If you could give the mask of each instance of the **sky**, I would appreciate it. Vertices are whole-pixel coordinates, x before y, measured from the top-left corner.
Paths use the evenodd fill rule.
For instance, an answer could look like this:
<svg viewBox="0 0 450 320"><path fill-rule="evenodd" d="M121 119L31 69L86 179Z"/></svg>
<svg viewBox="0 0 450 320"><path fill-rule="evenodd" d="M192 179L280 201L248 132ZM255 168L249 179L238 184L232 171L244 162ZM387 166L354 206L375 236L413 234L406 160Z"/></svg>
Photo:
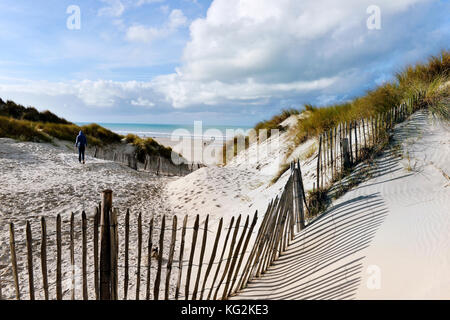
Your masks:
<svg viewBox="0 0 450 320"><path fill-rule="evenodd" d="M277 113L284 108L300 108L307 103L322 105L346 101L392 79L393 75L407 64L417 62L450 47L450 0L432 0L163 0L0 0L0 98L43 110L47 109L73 122L191 124L197 119L211 125L252 125Z"/></svg>

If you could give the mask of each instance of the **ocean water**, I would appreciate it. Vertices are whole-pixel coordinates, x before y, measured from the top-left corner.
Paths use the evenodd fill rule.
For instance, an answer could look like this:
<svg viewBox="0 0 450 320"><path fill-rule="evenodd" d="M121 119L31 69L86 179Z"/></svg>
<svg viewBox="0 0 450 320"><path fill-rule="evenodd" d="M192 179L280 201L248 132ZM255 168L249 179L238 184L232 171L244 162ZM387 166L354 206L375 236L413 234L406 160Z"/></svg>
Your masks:
<svg viewBox="0 0 450 320"><path fill-rule="evenodd" d="M164 138L170 138L175 136L182 137L190 137L194 139L198 139L222 141L232 138L236 134L241 133L245 133L252 127L248 126L215 126L200 124L200 123L189 125L163 124L142 124L120 123L97 123L100 125L112 131L122 135L130 134L135 134L141 137ZM77 123L77 125L84 125L87 123Z"/></svg>

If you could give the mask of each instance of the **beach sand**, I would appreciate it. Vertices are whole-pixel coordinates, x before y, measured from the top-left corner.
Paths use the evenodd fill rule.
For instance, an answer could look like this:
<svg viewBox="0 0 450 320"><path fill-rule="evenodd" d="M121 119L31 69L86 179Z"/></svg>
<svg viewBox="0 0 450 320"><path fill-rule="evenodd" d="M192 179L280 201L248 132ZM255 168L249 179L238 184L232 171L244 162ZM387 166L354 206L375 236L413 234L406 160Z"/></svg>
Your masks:
<svg viewBox="0 0 450 320"><path fill-rule="evenodd" d="M294 242L265 275L251 283L236 299L450 299L450 236L448 231L450 227L450 132L446 124L433 121L427 111L420 111L396 127L393 146L384 152L370 167L370 179L354 188L333 203L327 211L296 236Z"/></svg>
<svg viewBox="0 0 450 320"><path fill-rule="evenodd" d="M402 144L404 155L402 159L387 152L377 161L373 177L335 201L326 213L297 236L294 243L264 277L252 283L238 298L302 299L309 298L448 298L449 279L445 272L449 266L449 206L449 134L444 125L432 122L427 114L417 113L412 119L397 127L395 136ZM166 230L170 228L174 214L178 219L178 240L183 217L188 216L188 229L192 230L195 217L199 215L201 226L209 215L208 238L205 257L209 256L219 219L224 217L224 228L228 228L231 218L242 215L242 223L258 210L258 223L249 244L250 248L269 202L281 193L290 174L288 169L275 184L271 182L282 164L301 156L317 141L313 138L295 148L288 130L280 135L279 140L273 137L238 154L224 167L210 166L202 168L184 177L160 177L111 162L88 157L86 166L80 165L71 144L51 145L0 139L0 171L3 182L0 187L0 272L4 297L13 298L14 292L9 259L9 222L16 223L16 238L18 249L22 254L19 258L20 279L23 284L27 283L24 230L26 218L31 220L33 236L38 239L40 233L39 216L49 217L49 238L54 239L55 231L54 219L59 212L63 219L64 299L70 299L70 273L68 241L68 222L71 212L77 213L76 238L80 237L80 211L85 210L91 220L94 206L99 202L101 190L109 188L114 191L114 206L119 208L119 248L123 248L123 220L126 207L131 209L130 258L130 298L135 298L136 270L136 215L142 211L144 236L148 234L148 225L152 216L157 220L152 242L157 244L162 214L167 216ZM301 161L303 180L306 191L311 190L315 181L316 160L314 156ZM49 270L52 281L50 291L54 297L55 241L50 239ZM381 290L368 290L366 284L373 280L368 272L376 272L381 269ZM146 241L144 237L141 277L145 278L147 256ZM190 230L185 240L186 244L183 262L186 267L192 234ZM41 278L39 268L35 273L36 291L41 291ZM297 116L293 116L284 122L287 127L295 125ZM164 247L166 257L171 234L166 232ZM195 261L199 260L201 240L196 243ZM91 262L88 267L88 280L92 284L93 270ZM81 264L78 245L76 260L76 273ZM92 252L92 237L88 238L88 251ZM119 254L119 264L123 263L123 249ZM171 277L174 281L178 272L175 267ZM119 267L119 278L123 279L123 267ZM155 263L152 262L152 280L155 275ZM224 237L220 237L219 248L223 247ZM172 143L163 139L158 141L166 145ZM196 275L198 268L194 266L191 274ZM175 250L175 257L179 257L179 246ZM172 280L170 291L172 298L174 289ZM140 299L146 295L141 288ZM288 156L289 147L294 151ZM121 286L119 298L123 297ZM23 293L28 291L24 284Z"/></svg>

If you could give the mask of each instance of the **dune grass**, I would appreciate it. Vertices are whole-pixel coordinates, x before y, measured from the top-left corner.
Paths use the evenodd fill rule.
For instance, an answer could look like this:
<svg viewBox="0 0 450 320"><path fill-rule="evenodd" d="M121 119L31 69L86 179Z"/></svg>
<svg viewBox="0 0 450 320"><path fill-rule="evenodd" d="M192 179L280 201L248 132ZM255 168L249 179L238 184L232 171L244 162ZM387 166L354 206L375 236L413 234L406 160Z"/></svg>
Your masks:
<svg viewBox="0 0 450 320"><path fill-rule="evenodd" d="M340 123L354 121L384 113L392 107L408 101L414 96L421 96L423 100L418 102L424 107L428 107L437 115L444 119L449 120L449 86L445 84L449 81L450 73L450 51L444 50L438 55L430 57L427 62L407 66L401 71L397 72L393 81L383 84L361 96L349 102L321 107L306 105L304 111L308 115L299 119L294 141L296 145L327 131L336 126Z"/></svg>
<svg viewBox="0 0 450 320"><path fill-rule="evenodd" d="M18 120L11 118L0 116L0 137L5 137L15 139L20 141L47 142L51 142L52 138L48 135L37 129L31 122L22 120Z"/></svg>
<svg viewBox="0 0 450 320"><path fill-rule="evenodd" d="M145 162L146 155L155 156L160 156L167 159L171 159L172 151L171 147L166 147L160 144L151 138L140 138L139 136L132 134L128 134L124 139L129 143L130 143L136 147L136 153L138 161Z"/></svg>
<svg viewBox="0 0 450 320"><path fill-rule="evenodd" d="M65 119L57 116L48 110L40 112L33 107L25 107L10 100L4 102L0 97L0 116L11 118L18 120L26 120L34 122L54 123L65 124L72 124Z"/></svg>

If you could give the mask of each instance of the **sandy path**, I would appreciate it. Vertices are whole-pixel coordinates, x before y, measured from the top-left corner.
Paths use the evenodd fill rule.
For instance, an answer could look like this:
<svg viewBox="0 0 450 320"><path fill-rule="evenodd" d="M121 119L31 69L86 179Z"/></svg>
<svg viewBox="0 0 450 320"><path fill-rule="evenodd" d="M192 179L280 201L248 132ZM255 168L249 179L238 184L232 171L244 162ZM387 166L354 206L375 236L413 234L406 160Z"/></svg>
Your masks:
<svg viewBox="0 0 450 320"><path fill-rule="evenodd" d="M136 217L139 212L143 214L144 243L145 244L149 221L154 214L159 225L162 213L170 215L164 190L166 183L174 178L161 178L145 172L138 172L118 163L87 157L85 166L78 163L78 157L73 148L48 144L21 142L1 138L0 143L0 271L3 298L12 298L14 295L9 257L9 222L15 222L16 239L19 262L20 280L22 284L22 294L26 294L27 288L24 229L26 220L31 220L35 258L35 282L37 290L41 292L42 283L39 257L40 229L39 217L47 217L48 230L50 293L54 296L55 285L54 281L55 261L55 220L57 213L62 215L63 243L63 282L64 298L70 297L69 293L71 272L68 243L69 243L69 222L71 211L76 214L75 236L77 241L75 270L77 274L77 281L80 282L81 250L80 238L81 230L81 211L85 210L89 219L88 224L89 280L92 284L93 271L92 260L93 209L100 200L100 191L107 189L113 189L113 205L119 209L120 239L123 248L123 222L125 209L129 208L131 212L130 257L130 292L133 292L136 267ZM145 245L142 257L142 266L147 258ZM123 260L123 249L119 258ZM146 274L143 266L142 277ZM120 277L124 269L120 268Z"/></svg>
<svg viewBox="0 0 450 320"><path fill-rule="evenodd" d="M394 137L402 145L402 149L394 147L387 151L369 167L371 178L332 203L328 211L297 236L287 251L269 270L264 276L250 284L236 299L439 299L450 299L450 233L450 182L448 176L450 172L450 134L446 126L432 121L426 112L418 112L404 124L397 126Z"/></svg>

